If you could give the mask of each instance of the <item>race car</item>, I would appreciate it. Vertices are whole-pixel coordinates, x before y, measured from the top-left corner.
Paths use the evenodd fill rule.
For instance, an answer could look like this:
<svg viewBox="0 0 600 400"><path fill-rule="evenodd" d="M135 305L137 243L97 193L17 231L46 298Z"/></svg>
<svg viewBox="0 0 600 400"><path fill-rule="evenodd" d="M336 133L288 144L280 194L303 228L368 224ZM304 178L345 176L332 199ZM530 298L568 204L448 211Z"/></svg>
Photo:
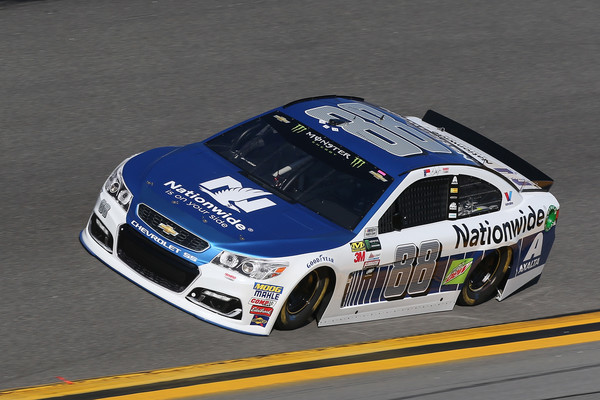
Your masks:
<svg viewBox="0 0 600 400"><path fill-rule="evenodd" d="M298 100L251 118L200 142L180 147L160 147L127 158L111 173L102 188L90 218L79 237L84 247L106 265L152 294L205 321L232 330L255 335L269 335L273 328L285 330L298 328L316 319L319 326L358 322L453 309L454 305L477 305L495 297L499 301L537 281L547 261L554 239L560 204L549 191L553 181L541 171L493 141L430 109L423 118L403 117L358 98L332 95Z"/></svg>

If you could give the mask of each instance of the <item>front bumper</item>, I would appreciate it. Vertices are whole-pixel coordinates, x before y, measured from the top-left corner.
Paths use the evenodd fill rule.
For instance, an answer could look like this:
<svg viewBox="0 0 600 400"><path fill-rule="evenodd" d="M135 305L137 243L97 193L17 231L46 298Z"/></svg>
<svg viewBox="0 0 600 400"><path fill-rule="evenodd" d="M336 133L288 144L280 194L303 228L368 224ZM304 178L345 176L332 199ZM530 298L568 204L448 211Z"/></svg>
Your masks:
<svg viewBox="0 0 600 400"><path fill-rule="evenodd" d="M202 320L231 330L254 335L268 335L272 330L279 308L275 308L277 302L270 302L271 316L254 313L256 301L254 286L257 282L247 277L219 266L201 261L192 254L163 239L167 244L162 246L147 238L126 222L127 214L111 197L101 193L86 227L80 234L80 241L89 252L118 273L149 292L178 308ZM178 254L186 254L186 260L168 249L179 249ZM105 212L108 204L109 211Z"/></svg>

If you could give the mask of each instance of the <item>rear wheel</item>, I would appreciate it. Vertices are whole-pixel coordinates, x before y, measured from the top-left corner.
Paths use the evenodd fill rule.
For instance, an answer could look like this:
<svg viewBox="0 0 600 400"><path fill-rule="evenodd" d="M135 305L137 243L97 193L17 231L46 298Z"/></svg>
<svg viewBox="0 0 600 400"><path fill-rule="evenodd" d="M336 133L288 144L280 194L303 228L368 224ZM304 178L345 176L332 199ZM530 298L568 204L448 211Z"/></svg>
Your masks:
<svg viewBox="0 0 600 400"><path fill-rule="evenodd" d="M315 313L324 297L330 282L330 277L324 269L318 269L312 271L300 281L290 294L286 300L275 324L275 329L285 330L289 330L298 328L307 324L313 320Z"/></svg>
<svg viewBox="0 0 600 400"><path fill-rule="evenodd" d="M509 268L512 255L512 248L504 248L494 250L483 258L470 273L462 289L458 299L458 304L471 306L480 304L492 298L496 295L498 288Z"/></svg>

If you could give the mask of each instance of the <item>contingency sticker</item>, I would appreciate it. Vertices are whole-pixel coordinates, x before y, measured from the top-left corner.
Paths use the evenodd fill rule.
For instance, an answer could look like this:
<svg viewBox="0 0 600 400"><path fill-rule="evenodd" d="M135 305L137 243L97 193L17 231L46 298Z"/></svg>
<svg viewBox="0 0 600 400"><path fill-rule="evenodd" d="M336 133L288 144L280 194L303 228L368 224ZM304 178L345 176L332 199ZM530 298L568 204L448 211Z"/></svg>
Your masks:
<svg viewBox="0 0 600 400"><path fill-rule="evenodd" d="M449 284L461 284L464 282L473 261L473 258L466 259L456 260L451 263L449 270L444 279L443 282L444 285Z"/></svg>

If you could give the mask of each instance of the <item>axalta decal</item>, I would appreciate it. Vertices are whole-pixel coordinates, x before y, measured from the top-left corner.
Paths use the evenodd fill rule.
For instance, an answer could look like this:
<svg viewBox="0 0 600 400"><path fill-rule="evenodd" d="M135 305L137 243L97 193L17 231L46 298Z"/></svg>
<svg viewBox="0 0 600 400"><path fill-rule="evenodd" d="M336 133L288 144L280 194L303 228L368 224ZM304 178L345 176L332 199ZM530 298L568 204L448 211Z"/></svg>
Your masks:
<svg viewBox="0 0 600 400"><path fill-rule="evenodd" d="M529 205L529 211L526 215L526 211L519 210L520 216L512 220L493 226L486 220L479 223L477 227L470 227L465 224L458 225L454 224L452 226L456 233L456 239L455 248L464 247L470 247L502 243L516 238L520 235L531 231L544 224L545 218L545 213L543 209L538 209L537 212Z"/></svg>
<svg viewBox="0 0 600 400"><path fill-rule="evenodd" d="M170 196L197 210L209 219L213 220L219 225L226 228L230 225L241 231L247 230L252 231L253 229L246 226L236 214L248 213L274 206L274 202L264 197L272 194L263 190L243 187L240 182L229 176L225 176L199 184L199 190L191 190L173 180L163 183L168 188L165 193ZM212 202L206 199L203 193L212 197Z"/></svg>
<svg viewBox="0 0 600 400"><path fill-rule="evenodd" d="M531 244L517 270L515 275L519 275L537 267L541 265L540 263L543 252L543 244L544 234L541 232L536 235Z"/></svg>

